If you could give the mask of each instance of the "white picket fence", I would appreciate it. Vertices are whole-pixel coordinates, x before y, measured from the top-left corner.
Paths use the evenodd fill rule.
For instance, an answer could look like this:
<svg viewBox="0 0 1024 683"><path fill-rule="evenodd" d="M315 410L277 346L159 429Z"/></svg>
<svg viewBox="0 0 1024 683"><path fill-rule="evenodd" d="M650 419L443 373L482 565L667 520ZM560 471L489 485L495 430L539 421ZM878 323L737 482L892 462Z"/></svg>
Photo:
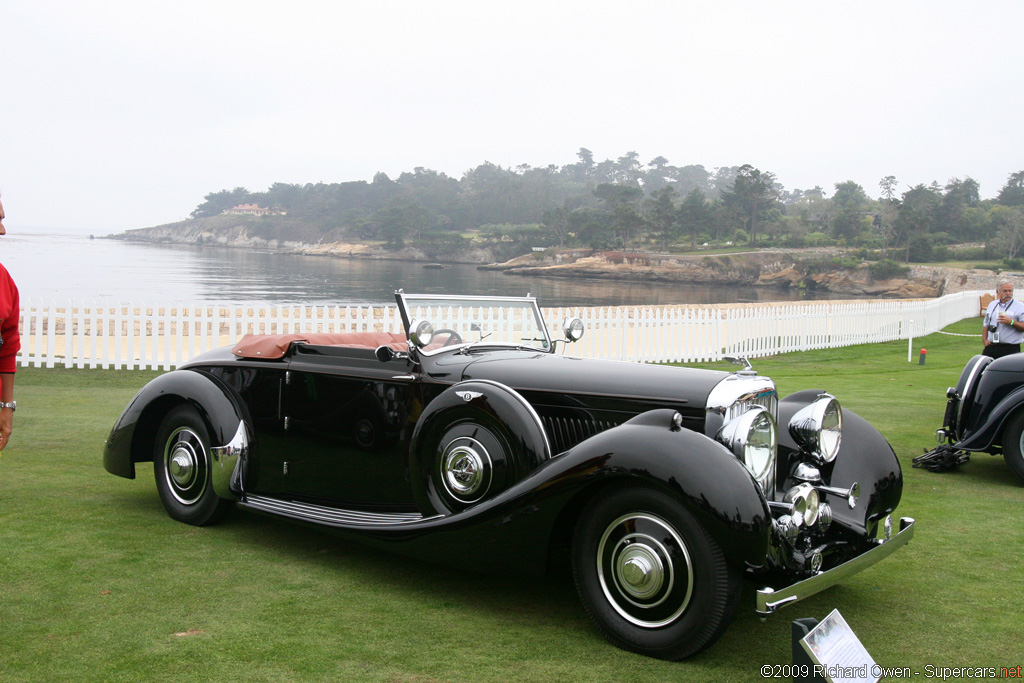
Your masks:
<svg viewBox="0 0 1024 683"><path fill-rule="evenodd" d="M542 309L552 336L559 335L564 317L581 317L588 327L583 339L559 351L575 356L646 362L697 362L721 360L724 356L762 357L782 353L906 339L929 334L961 319L979 316L981 291L969 291L929 300L846 301L702 306L696 305L551 308ZM27 300L21 311L22 348L17 360L20 366L94 368L171 369L210 349L231 345L247 333L401 331L402 325L395 306L313 307L237 307L169 305L151 306L130 304L104 307L71 302L61 306Z"/></svg>

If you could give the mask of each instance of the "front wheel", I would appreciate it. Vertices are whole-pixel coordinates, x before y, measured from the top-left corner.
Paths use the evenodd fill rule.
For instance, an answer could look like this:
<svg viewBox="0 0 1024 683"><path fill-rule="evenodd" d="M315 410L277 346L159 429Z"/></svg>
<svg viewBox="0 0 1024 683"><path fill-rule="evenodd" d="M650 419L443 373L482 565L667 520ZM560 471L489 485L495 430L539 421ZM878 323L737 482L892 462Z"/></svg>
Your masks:
<svg viewBox="0 0 1024 683"><path fill-rule="evenodd" d="M719 546L680 504L662 492L641 488L628 488L595 498L582 513L574 538L572 556L575 582L583 605L600 631L616 646L660 659L676 660L695 655L718 639L735 615L740 595L742 572L728 564Z"/></svg>
<svg viewBox="0 0 1024 683"><path fill-rule="evenodd" d="M212 487L211 474L210 441L206 427L198 414L192 407L183 405L170 410L158 430L154 453L154 470L157 488L163 505L170 516L179 521L198 526L216 523L229 511L233 503L217 496Z"/></svg>
<svg viewBox="0 0 1024 683"><path fill-rule="evenodd" d="M1003 432L1002 441L1004 459L1007 465L1019 481L1024 485L1024 410L1011 417Z"/></svg>

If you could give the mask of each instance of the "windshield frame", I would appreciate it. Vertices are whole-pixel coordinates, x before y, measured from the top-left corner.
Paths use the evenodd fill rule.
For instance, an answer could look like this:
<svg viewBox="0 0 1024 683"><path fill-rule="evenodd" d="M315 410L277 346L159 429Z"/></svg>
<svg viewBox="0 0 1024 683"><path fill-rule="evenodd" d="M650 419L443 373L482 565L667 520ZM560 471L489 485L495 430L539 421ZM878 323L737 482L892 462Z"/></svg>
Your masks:
<svg viewBox="0 0 1024 683"><path fill-rule="evenodd" d="M523 349L545 353L554 353L554 344L549 333L543 316L535 298L530 296L521 297L460 295L426 294L408 294L399 289L395 294L405 332L411 348L424 355L431 356L444 351L461 350L465 351L471 348L490 347ZM466 339L461 343L430 349L415 346L411 338L412 314L415 308L422 305L441 305L448 303L467 308L489 307L498 308L517 308L532 311L533 322L543 339L531 340L524 339L518 342L490 340L485 336L481 339ZM447 321L430 320L435 330L443 329ZM485 328L483 334L489 334Z"/></svg>

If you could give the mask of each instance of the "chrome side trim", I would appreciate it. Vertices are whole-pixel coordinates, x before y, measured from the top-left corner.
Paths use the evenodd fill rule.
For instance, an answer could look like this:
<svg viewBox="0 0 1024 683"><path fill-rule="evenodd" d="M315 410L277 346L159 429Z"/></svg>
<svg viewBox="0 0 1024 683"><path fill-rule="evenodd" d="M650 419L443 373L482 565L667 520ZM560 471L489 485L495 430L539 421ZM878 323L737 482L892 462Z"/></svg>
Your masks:
<svg viewBox="0 0 1024 683"><path fill-rule="evenodd" d="M248 494L239 504L240 506L277 515L334 527L382 527L406 525L441 517L442 515L425 518L420 513L395 513L348 510Z"/></svg>
<svg viewBox="0 0 1024 683"><path fill-rule="evenodd" d="M875 547L844 563L777 591L769 587L758 590L755 612L763 619L783 607L811 596L841 582L860 571L884 559L909 542L913 538L915 519L907 517L900 519L900 532L888 541L880 542Z"/></svg>
<svg viewBox="0 0 1024 683"><path fill-rule="evenodd" d="M241 464L248 456L250 445L250 430L243 419L239 424L234 436L228 444L210 449L212 458L211 469L213 487L216 494L222 498L233 500L238 500L238 494L242 492L242 483L240 473Z"/></svg>

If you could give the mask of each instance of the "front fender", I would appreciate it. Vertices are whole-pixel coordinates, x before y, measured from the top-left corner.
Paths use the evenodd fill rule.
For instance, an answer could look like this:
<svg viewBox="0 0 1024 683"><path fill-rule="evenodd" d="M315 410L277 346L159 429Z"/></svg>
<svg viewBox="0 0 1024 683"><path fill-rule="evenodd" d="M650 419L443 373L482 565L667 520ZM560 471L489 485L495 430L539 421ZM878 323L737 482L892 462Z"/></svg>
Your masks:
<svg viewBox="0 0 1024 683"><path fill-rule="evenodd" d="M163 416L175 405L188 404L194 407L206 424L213 447L233 446L237 449L238 435L246 413L244 406L223 383L208 374L196 370L182 369L164 374L145 385L130 402L113 427L104 447L104 467L109 473L128 478L135 478L135 462L152 461L155 435ZM230 492L218 490L218 494L227 496Z"/></svg>
<svg viewBox="0 0 1024 683"><path fill-rule="evenodd" d="M839 452L833 462L819 467L826 485L840 489L847 489L855 482L861 487L861 501L852 509L842 497L829 494L826 499L831 505L835 520L850 528L860 535L874 536L877 523L895 509L901 498L903 483L901 465L891 446L881 433L863 418L849 409L843 408L843 434ZM809 460L794 439L789 426L796 412L813 401L823 392L819 390L807 390L792 394L779 401L779 449L776 500L781 500L788 489L798 482L789 476L795 464Z"/></svg>
<svg viewBox="0 0 1024 683"><path fill-rule="evenodd" d="M560 464L587 483L617 479L656 486L676 497L698 520L719 545L732 563L753 568L763 567L768 552L772 520L766 499L757 483L739 460L721 444L700 433L672 426L673 410L652 410L591 438L559 457Z"/></svg>
<svg viewBox="0 0 1024 683"><path fill-rule="evenodd" d="M584 504L614 485L644 486L665 491L694 515L734 565L759 569L766 564L772 519L766 501L750 474L725 448L703 434L672 426L673 409L646 412L615 428L607 430L550 459L520 481L493 497L451 515L434 515L414 524L362 531L362 540L427 559L445 557L447 562L488 571L507 571L509 557L513 557L518 571L541 573L547 566L552 545L563 545L570 541Z"/></svg>
<svg viewBox="0 0 1024 683"><path fill-rule="evenodd" d="M988 413L983 423L976 428L971 430L964 439L953 445L958 449L968 451L986 451L994 444L1008 418L1024 404L1024 385L1009 393L995 406ZM965 426L961 424L961 429L966 432Z"/></svg>

